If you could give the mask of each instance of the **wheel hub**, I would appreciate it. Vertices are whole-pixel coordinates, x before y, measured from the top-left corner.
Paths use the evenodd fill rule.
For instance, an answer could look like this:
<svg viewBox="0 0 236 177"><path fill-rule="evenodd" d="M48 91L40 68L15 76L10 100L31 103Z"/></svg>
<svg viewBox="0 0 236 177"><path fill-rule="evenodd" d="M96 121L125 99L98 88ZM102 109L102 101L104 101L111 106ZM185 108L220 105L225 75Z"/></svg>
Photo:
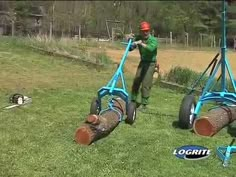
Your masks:
<svg viewBox="0 0 236 177"><path fill-rule="evenodd" d="M189 118L189 123L192 124L194 119L194 115L195 107L193 103L191 106Z"/></svg>

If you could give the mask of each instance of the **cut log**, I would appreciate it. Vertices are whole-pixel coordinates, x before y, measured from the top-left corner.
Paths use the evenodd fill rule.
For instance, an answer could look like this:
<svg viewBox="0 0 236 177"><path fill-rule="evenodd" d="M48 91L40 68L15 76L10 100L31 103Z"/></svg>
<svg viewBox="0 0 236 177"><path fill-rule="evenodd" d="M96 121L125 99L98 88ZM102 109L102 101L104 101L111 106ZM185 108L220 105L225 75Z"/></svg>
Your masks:
<svg viewBox="0 0 236 177"><path fill-rule="evenodd" d="M94 142L110 134L118 125L120 121L120 116L123 116L125 113L125 103L122 99L117 99L115 102L113 108L115 109L110 109L103 112L99 115L91 114L93 115L88 115L85 121L76 131L75 136L75 140L78 144L89 145Z"/></svg>
<svg viewBox="0 0 236 177"><path fill-rule="evenodd" d="M204 136L208 136L210 137L214 135L224 127L229 124L236 120L236 107L232 107L222 106L211 110L204 116L202 116L194 121L194 125L193 126L194 132L198 135Z"/></svg>

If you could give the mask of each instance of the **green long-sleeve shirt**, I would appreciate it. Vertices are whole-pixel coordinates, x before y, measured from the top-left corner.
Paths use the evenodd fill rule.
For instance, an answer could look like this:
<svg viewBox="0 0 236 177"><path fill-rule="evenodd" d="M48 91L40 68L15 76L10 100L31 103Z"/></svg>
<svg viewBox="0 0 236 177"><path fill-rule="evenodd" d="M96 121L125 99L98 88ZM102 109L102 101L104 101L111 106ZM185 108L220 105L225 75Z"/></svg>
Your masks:
<svg viewBox="0 0 236 177"><path fill-rule="evenodd" d="M145 48L140 45L138 45L139 51L141 58L142 61L152 62L156 62L157 52L158 42L157 38L153 37L155 36L149 35L148 39L143 39L141 35L137 35L136 37L135 35L134 41L142 40L142 41L148 46Z"/></svg>

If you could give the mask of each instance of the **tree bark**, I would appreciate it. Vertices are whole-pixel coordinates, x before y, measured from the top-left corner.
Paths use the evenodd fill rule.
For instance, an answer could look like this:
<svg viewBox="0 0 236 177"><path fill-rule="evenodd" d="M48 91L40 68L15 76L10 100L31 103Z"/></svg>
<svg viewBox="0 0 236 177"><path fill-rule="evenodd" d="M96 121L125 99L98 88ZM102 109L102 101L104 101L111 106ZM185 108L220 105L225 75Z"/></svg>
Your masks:
<svg viewBox="0 0 236 177"><path fill-rule="evenodd" d="M222 106L211 110L206 114L208 115L203 116L198 119L195 120L194 123L193 127L194 131L197 135L205 136L209 136L210 137L214 135L224 127L229 124L236 120L236 107L232 107Z"/></svg>
<svg viewBox="0 0 236 177"><path fill-rule="evenodd" d="M122 99L117 99L113 107L115 110L110 109L101 113L100 115L96 115L92 114L93 115L88 115L85 121L76 131L75 135L75 139L76 143L85 145L89 145L98 140L107 136L117 127L120 122L120 115L122 116L126 114L125 111L125 103Z"/></svg>

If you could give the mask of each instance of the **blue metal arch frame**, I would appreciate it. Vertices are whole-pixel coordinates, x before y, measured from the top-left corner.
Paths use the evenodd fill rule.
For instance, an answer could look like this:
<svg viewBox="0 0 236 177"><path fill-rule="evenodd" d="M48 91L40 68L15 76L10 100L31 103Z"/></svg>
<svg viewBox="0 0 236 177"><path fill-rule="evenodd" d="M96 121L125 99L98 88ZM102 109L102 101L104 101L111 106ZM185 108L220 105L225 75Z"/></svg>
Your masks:
<svg viewBox="0 0 236 177"><path fill-rule="evenodd" d="M195 119L198 116L202 106L207 103L210 102L216 102L224 104L229 106L232 105L236 105L236 85L232 71L226 54L227 50L226 41L226 8L227 4L226 0L222 0L222 28L221 57L220 61L217 64L209 78L203 91L197 103L194 113ZM233 139L229 146L223 147L225 146L219 147L217 147L216 152L218 156L223 162L223 166L226 167L228 166L230 158L231 158L231 153L232 153L236 152L236 146L233 146L234 140L236 139ZM211 92L209 91L211 87L218 70L220 69L220 65L221 67L221 91L215 92ZM228 73L231 82L234 90L233 92L228 92L226 86L226 73Z"/></svg>
<svg viewBox="0 0 236 177"><path fill-rule="evenodd" d="M232 71L226 54L227 50L226 43L226 4L227 4L225 0L222 0L222 31L221 54L221 58L214 69L213 72L209 78L197 103L196 108L194 112L194 117L197 118L201 110L201 107L205 104L211 102L219 102L225 104L236 104L236 85ZM221 89L220 91L212 92L208 90L212 87L213 82L218 70L220 69L221 66ZM228 92L226 86L226 73L228 73L231 82L233 86L234 92Z"/></svg>
<svg viewBox="0 0 236 177"><path fill-rule="evenodd" d="M130 48L132 44L132 39L129 39L128 43L123 43L127 45L126 48L124 55L123 55L120 63L119 66L111 79L106 86L103 87L98 90L97 95L100 112L101 112L103 108L102 107L101 102L102 104L102 98L108 95L112 97L115 96L119 97L126 102L126 113L128 110L129 95L127 91L126 84L123 72L125 62L127 58L129 51ZM119 80L121 78L122 86L121 88L117 88L117 84ZM110 100L109 105L108 103L109 109L113 109L112 106L113 104L110 102L113 100ZM120 117L120 122L122 119L122 117Z"/></svg>

